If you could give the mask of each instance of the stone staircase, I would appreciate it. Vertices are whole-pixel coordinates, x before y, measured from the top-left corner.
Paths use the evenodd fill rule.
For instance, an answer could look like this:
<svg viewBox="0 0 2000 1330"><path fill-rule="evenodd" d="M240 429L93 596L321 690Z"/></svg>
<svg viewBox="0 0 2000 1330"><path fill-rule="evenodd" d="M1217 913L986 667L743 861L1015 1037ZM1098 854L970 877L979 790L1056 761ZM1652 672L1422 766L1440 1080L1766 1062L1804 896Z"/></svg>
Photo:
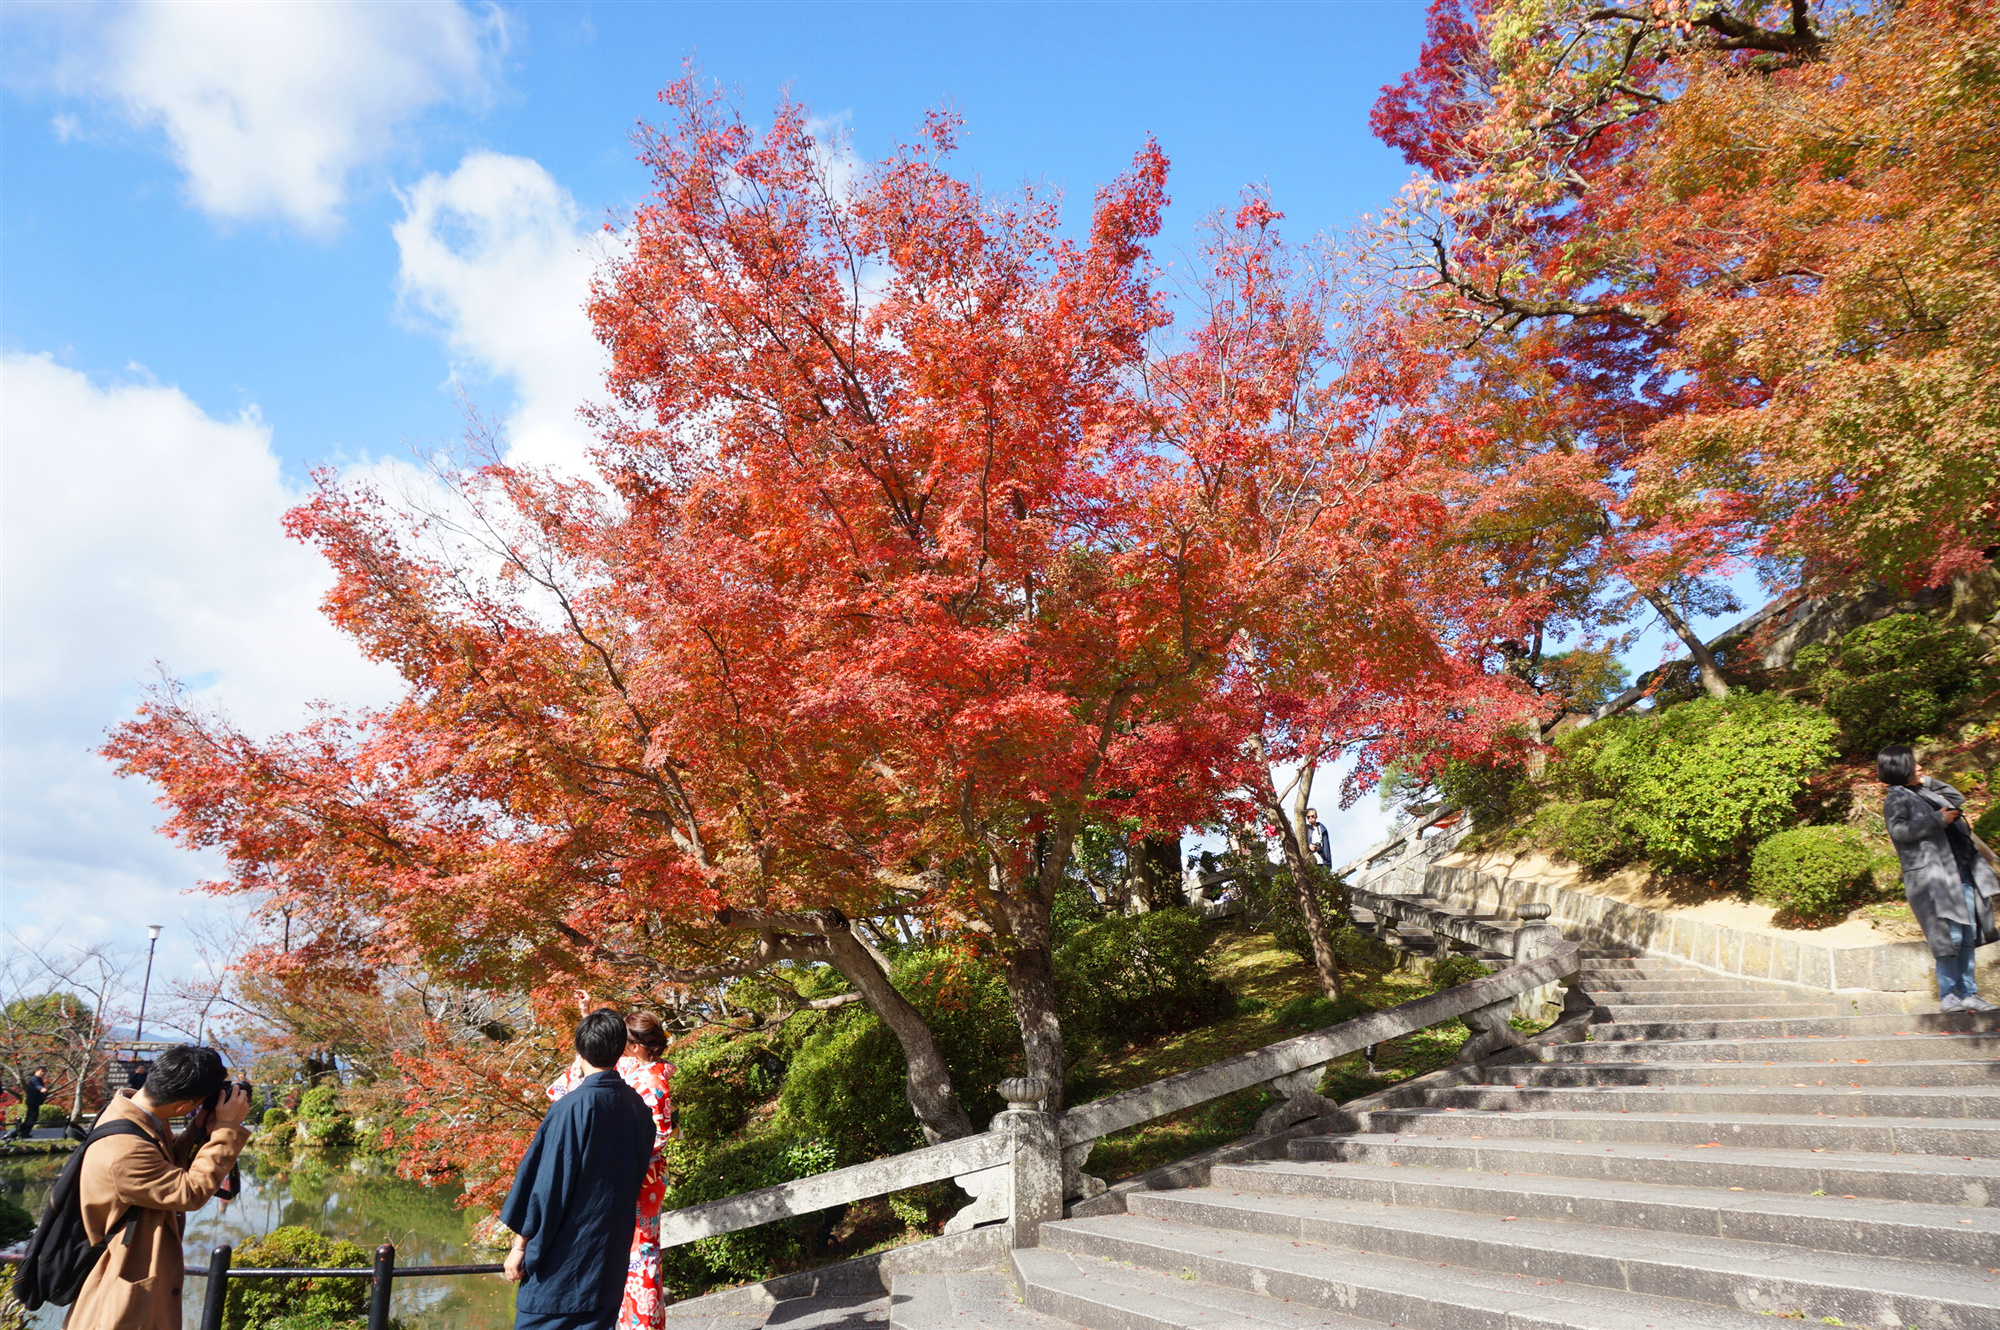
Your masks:
<svg viewBox="0 0 2000 1330"><path fill-rule="evenodd" d="M1014 1251L1011 1272L897 1276L889 1303L775 1309L769 1324L940 1326L1090 1327L1094 1330L1175 1330L1224 1326L1418 1327L1422 1330L1664 1330L1668 1327L1769 1327L1774 1319L1904 1330L2000 1330L2000 1026L1992 1016L1864 1013L1803 990L1736 980L1634 954L1591 952L1577 978L1603 1018L1586 1042L1548 1046L1541 1061L1488 1064L1483 1082L1417 1092L1353 1115L1351 1132L1293 1140L1288 1158L1215 1167L1207 1187L1130 1194L1127 1212L1044 1224L1037 1247Z"/></svg>

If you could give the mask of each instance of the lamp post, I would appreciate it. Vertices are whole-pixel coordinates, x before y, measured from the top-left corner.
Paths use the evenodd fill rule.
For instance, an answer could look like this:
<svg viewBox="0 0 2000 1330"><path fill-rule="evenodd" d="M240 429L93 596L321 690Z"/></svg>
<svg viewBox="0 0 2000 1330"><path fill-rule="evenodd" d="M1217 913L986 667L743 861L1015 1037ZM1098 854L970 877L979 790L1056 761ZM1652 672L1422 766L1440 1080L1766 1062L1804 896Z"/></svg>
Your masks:
<svg viewBox="0 0 2000 1330"><path fill-rule="evenodd" d="M162 931L162 926L156 924L148 926L149 940L148 959L142 991L142 1001L137 1020L135 1043L143 1041L144 1020L150 985L150 978L157 941Z"/></svg>

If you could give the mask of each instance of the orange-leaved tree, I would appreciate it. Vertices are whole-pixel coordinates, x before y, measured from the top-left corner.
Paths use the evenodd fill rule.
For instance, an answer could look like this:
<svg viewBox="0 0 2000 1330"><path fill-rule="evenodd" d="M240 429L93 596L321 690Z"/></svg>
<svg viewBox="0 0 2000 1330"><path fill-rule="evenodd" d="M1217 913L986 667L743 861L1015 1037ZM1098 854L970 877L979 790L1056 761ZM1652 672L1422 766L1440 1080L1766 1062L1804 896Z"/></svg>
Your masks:
<svg viewBox="0 0 2000 1330"><path fill-rule="evenodd" d="M1689 647L1711 692L1727 692L1719 670L1685 620L1705 574L1754 557L1773 584L1826 592L1868 584L1933 585L1985 563L2000 534L1993 375L1995 99L1991 95L2000 20L1992 6L1930 2L1871 7L1793 0L1726 6L1683 0L1623 7L1573 0L1437 0L1420 64L1377 105L1375 129L1426 173L1393 213L1381 248L1413 295L1412 316L1456 363L1437 411L1492 432L1491 490L1517 494L1492 529L1540 528L1538 563L1580 609L1608 588L1652 606Z"/></svg>
<svg viewBox="0 0 2000 1330"><path fill-rule="evenodd" d="M573 985L626 1001L807 961L834 965L902 1043L912 1107L932 1140L971 1130L929 1029L889 980L868 925L905 916L933 935L978 933L1002 956L1029 1070L1059 1104L1065 1064L1055 999L1050 908L1084 821L1126 816L1163 831L1203 819L1235 778L1244 714L1225 697L1233 645L1301 609L1357 626L1316 659L1339 684L1402 584L1382 572L1410 542L1382 520L1347 537L1383 550L1353 558L1310 518L1353 497L1336 485L1274 526L1292 484L1345 445L1322 430L1271 426L1288 408L1284 356L1255 371L1201 349L1176 364L1175 402L1148 390L1149 341L1169 325L1146 259L1164 204L1165 157L1150 144L1096 200L1083 235L1065 239L1051 200L989 198L945 169L956 123L942 116L877 167L854 168L788 103L761 134L691 77L663 93L670 123L642 137L656 189L592 290L591 315L612 359L594 482L490 463L451 475L421 511L329 477L290 521L338 570L328 613L406 683L395 706L256 740L166 690L112 737L110 755L163 788L174 834L228 854L231 890L290 913L295 945L268 963L366 979L383 965L420 965L444 981L561 996ZM1248 311L1251 334L1275 345L1299 311L1280 302Z"/></svg>

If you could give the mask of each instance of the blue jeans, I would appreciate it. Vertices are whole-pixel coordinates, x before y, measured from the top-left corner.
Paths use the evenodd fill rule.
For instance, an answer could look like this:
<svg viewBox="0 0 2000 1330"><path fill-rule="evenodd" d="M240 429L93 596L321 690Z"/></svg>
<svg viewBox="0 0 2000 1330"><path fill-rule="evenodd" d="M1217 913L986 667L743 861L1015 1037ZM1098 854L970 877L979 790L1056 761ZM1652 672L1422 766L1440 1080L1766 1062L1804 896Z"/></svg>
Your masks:
<svg viewBox="0 0 2000 1330"><path fill-rule="evenodd" d="M1963 925L1940 920L1959 948L1954 956L1935 958L1939 999L1951 996L1965 998L1977 996L1974 974L1974 964L1978 932L1977 922ZM1979 902L1974 884L1969 880L1964 882L1968 916L1977 921Z"/></svg>

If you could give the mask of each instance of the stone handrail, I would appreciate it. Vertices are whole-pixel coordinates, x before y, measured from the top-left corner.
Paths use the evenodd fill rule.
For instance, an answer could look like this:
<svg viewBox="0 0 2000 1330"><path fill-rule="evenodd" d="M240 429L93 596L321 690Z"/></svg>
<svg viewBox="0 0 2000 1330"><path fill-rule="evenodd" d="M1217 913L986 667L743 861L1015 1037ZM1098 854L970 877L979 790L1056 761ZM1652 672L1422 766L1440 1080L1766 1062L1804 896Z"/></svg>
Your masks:
<svg viewBox="0 0 2000 1330"><path fill-rule="evenodd" d="M1255 1131L1266 1135L1336 1108L1316 1090L1331 1060L1460 1017L1479 1032L1460 1053L1460 1062L1475 1061L1521 1041L1507 1024L1518 997L1542 990L1578 970L1578 947L1540 919L1547 907L1526 907L1527 920L1510 928L1456 914L1432 902L1354 889L1353 903L1378 915L1514 959L1510 966L1447 990L1241 1054L1059 1113L1041 1110L1048 1088L1032 1077L1001 1082L1000 1091L1009 1104L985 1133L662 1214L660 1246L675 1246L949 1178L974 1199L944 1226L948 1235L997 1221L1008 1223L1013 1246L1033 1246L1038 1225L1061 1216L1066 1200L1099 1195L1107 1185L1081 1171L1095 1142L1102 1137L1262 1084L1284 1098L1260 1117Z"/></svg>
<svg viewBox="0 0 2000 1330"><path fill-rule="evenodd" d="M1357 888L1368 888L1392 879L1408 877L1411 869L1424 869L1455 848L1471 830L1471 820L1459 809L1446 804L1424 818L1358 856L1335 872ZM1456 826L1425 839L1422 833L1452 813L1461 813L1460 821Z"/></svg>
<svg viewBox="0 0 2000 1330"><path fill-rule="evenodd" d="M1578 970L1578 947L1548 925L1531 921L1511 930L1456 917L1435 908L1365 892L1354 893L1364 908L1439 930L1485 949L1513 953L1516 964L1447 990L1254 1050L1075 1108L1062 1115L1057 1135L1064 1152L1065 1195L1088 1196L1103 1190L1103 1184L1080 1172L1092 1145L1098 1138L1262 1084L1284 1096L1284 1101L1260 1116L1255 1130L1263 1135L1332 1110L1335 1105L1316 1094L1318 1084L1331 1060L1463 1016L1479 1033L1460 1054L1461 1061L1472 1061L1521 1042L1507 1024L1517 996L1541 990Z"/></svg>
<svg viewBox="0 0 2000 1330"><path fill-rule="evenodd" d="M670 1247L928 1183L1002 1167L1009 1161L1010 1142L1006 1134L988 1132L665 1213L661 1217L660 1246Z"/></svg>

